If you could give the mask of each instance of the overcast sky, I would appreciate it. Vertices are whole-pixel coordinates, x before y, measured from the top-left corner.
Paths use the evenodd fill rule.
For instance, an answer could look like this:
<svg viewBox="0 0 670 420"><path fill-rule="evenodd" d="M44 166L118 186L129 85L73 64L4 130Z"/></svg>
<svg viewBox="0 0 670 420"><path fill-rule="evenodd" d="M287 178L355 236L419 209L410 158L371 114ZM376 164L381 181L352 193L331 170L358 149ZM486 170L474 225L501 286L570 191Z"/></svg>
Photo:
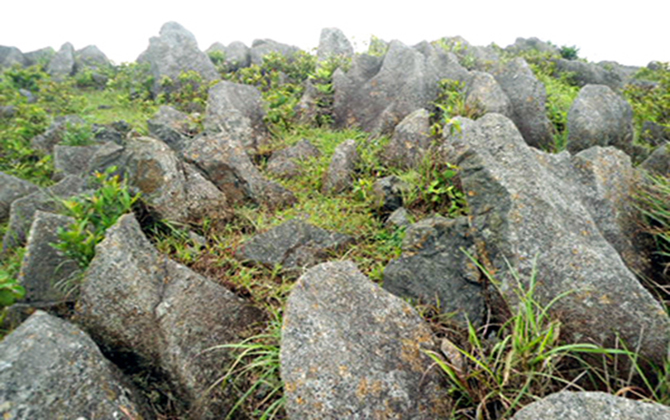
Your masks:
<svg viewBox="0 0 670 420"><path fill-rule="evenodd" d="M179 22L196 36L200 47L203 51L216 41L226 44L238 40L250 46L254 39L269 38L308 50L317 47L321 28L338 26L360 51L372 35L387 40L397 39L409 45L425 40L431 41L446 36L460 35L474 45L497 44L504 47L514 42L517 37L536 37L560 46L577 46L580 50L579 55L591 61L616 61L622 64L644 66L653 60L670 61L670 41L668 21L670 2L660 0L612 1L577 0L533 1L528 0L392 1L341 0L321 1L290 0L286 1L247 0L217 1L188 0L176 1L117 0L112 2L69 0L4 0L0 22L0 45L14 46L26 53L49 45L57 50L64 42L71 42L77 50L93 43L116 63L134 61L141 52L147 48L150 37L157 36L162 24L168 21Z"/></svg>

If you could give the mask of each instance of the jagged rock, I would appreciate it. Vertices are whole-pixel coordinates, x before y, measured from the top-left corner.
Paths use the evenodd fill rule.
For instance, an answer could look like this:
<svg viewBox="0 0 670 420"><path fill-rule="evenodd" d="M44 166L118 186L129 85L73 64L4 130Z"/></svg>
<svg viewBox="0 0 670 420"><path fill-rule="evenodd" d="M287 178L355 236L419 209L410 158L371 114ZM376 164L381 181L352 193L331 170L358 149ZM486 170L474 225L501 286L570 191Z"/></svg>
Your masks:
<svg viewBox="0 0 670 420"><path fill-rule="evenodd" d="M125 150L123 146L114 142L108 142L101 145L100 146L91 158L88 165L87 172L90 173L98 172L103 173L112 166L118 167L114 174L120 174L123 172L121 167L125 164L125 160L123 158L124 150Z"/></svg>
<svg viewBox="0 0 670 420"><path fill-rule="evenodd" d="M620 75L614 71L609 69L604 66L594 63L590 63L574 60L557 59L553 61L556 67L555 71L558 76L564 73L569 73L570 80L578 86L582 87L586 85L606 85L615 91L623 86L623 81Z"/></svg>
<svg viewBox="0 0 670 420"><path fill-rule="evenodd" d="M527 38L522 38L520 37L515 40L515 43L506 47L506 51L507 50L513 53L537 51L543 53L547 53L553 55L560 55L560 51L557 47L546 42L542 41L535 37Z"/></svg>
<svg viewBox="0 0 670 420"><path fill-rule="evenodd" d="M103 68L111 66L111 62L103 52L94 45L90 45L75 52L76 71L80 71L87 68L95 70L99 70Z"/></svg>
<svg viewBox="0 0 670 420"><path fill-rule="evenodd" d="M466 325L468 320L475 326L481 325L485 312L485 303L479 270L466 254L476 255L475 246L467 218L449 219L438 216L415 223L408 228L402 245L403 253L399 258L391 261L384 271L384 289L402 298L411 298L421 302L435 305L443 314L454 314L459 322Z"/></svg>
<svg viewBox="0 0 670 420"><path fill-rule="evenodd" d="M513 108L510 100L493 76L488 73L474 71L472 79L468 87L465 101L465 105L470 108L475 110L479 110L481 114L490 113L498 113L504 115L510 119L513 115Z"/></svg>
<svg viewBox="0 0 670 420"><path fill-rule="evenodd" d="M248 201L273 207L283 207L295 203L295 196L289 191L277 184L264 178L260 172L253 164L240 142L230 137L226 134L221 133L214 136L200 137L193 140L184 151L185 158L192 162L203 171L206 177L223 192L231 204Z"/></svg>
<svg viewBox="0 0 670 420"><path fill-rule="evenodd" d="M116 128L118 127L116 126L123 125L124 121L120 121L108 125L92 124L91 128L94 136L94 142L102 144L108 142L113 142L119 144L123 144L124 136L123 132Z"/></svg>
<svg viewBox="0 0 670 420"><path fill-rule="evenodd" d="M594 146L614 146L630 154L632 147L633 136L632 109L625 99L617 94L608 87L603 85L587 85L582 88L570 109L568 115L568 138L567 149L572 153L576 153Z"/></svg>
<svg viewBox="0 0 670 420"><path fill-rule="evenodd" d="M74 275L80 271L77 262L67 257L62 251L56 249L51 245L59 242L59 238L57 233L59 228L65 229L74 222L73 218L56 214L37 211L30 229L26 246L26 253L23 258L18 281L26 289L26 295L20 302L31 304L59 304L67 299L67 281L72 280ZM68 297L72 300L73 296Z"/></svg>
<svg viewBox="0 0 670 420"><path fill-rule="evenodd" d="M401 207L392 212L389 216L384 225L388 228L406 228L411 224L408 211L403 207Z"/></svg>
<svg viewBox="0 0 670 420"><path fill-rule="evenodd" d="M52 47L46 47L37 50L26 53L24 55L27 61L26 65L30 66L43 63L46 64L55 56L56 52Z"/></svg>
<svg viewBox="0 0 670 420"><path fill-rule="evenodd" d="M48 154L53 154L53 150L54 146L63 140L63 136L69 126L76 126L85 125L86 123L82 118L77 115L65 115L67 116L57 117L55 120L43 134L38 135L31 140L31 147Z"/></svg>
<svg viewBox="0 0 670 420"><path fill-rule="evenodd" d="M500 60L500 56L493 47L472 46L467 40L459 36L454 37L445 37L435 43L449 47L448 49L457 56L461 65L469 70L489 71L497 65Z"/></svg>
<svg viewBox="0 0 670 420"><path fill-rule="evenodd" d="M175 83L176 88L179 75L183 72L194 71L200 74L205 84L220 79L219 75L209 57L198 48L197 42L193 34L176 22L168 22L161 27L159 37L151 37L149 47L136 59L140 63L149 63L151 67L151 73L154 77L153 93L156 95L166 90L166 87L161 85L161 80L165 77L170 77Z"/></svg>
<svg viewBox="0 0 670 420"><path fill-rule="evenodd" d="M353 47L342 31L337 28L325 28L321 30L319 45L317 49L317 56L319 61L324 61L331 57L353 57L354 53Z"/></svg>
<svg viewBox="0 0 670 420"><path fill-rule="evenodd" d="M353 242L353 238L347 235L329 231L307 223L299 219L292 219L268 231L255 236L243 244L236 253L236 258L261 264L272 268L279 265L285 270L299 270L310 267L325 260L330 253L340 250Z"/></svg>
<svg viewBox="0 0 670 420"><path fill-rule="evenodd" d="M486 255L479 255L480 259L502 284L501 289L508 299L515 303L514 285L516 281L507 269L508 263L518 271L521 282L527 287L534 265L538 274L538 286L534 298L544 305L561 294L568 293L551 308L563 322L563 331L569 340L592 341L607 346L614 346L617 339L622 339L629 348L639 348L642 354L658 362L666 358L670 334L670 321L660 305L647 290L642 287L611 244L604 238L594 217L578 196L569 193L575 189L540 161L539 153L529 148L512 122L500 114L489 114L464 128L461 136L450 143L449 160L461 168L461 180L468 197L476 243L485 247ZM548 160L553 155L543 154Z"/></svg>
<svg viewBox="0 0 670 420"><path fill-rule="evenodd" d="M408 304L386 292L370 281L349 261L324 263L310 269L296 283L286 305L280 356L282 378L285 384L286 409L289 419L397 418L410 419L428 419L447 418L449 401L444 389L440 388L440 379L432 361L423 351L436 349L428 326Z"/></svg>
<svg viewBox="0 0 670 420"><path fill-rule="evenodd" d="M564 420L605 419L612 420L643 420L670 419L670 408L657 403L649 403L620 397L602 392L571 392L565 391L550 395L523 408L513 416L511 420L530 420L541 419Z"/></svg>
<svg viewBox="0 0 670 420"><path fill-rule="evenodd" d="M66 77L73 75L75 71L75 50L72 44L68 42L62 45L58 52L54 55L46 69L46 72L50 74L54 80L61 80Z"/></svg>
<svg viewBox="0 0 670 420"><path fill-rule="evenodd" d="M45 189L40 189L30 194L15 200L11 205L9 223L3 239L3 252L24 245L31 225L34 219L35 213L39 210L46 212L57 212L61 205L59 200L83 193L85 190L85 180L79 177L73 176L68 176L57 184Z"/></svg>
<svg viewBox="0 0 670 420"><path fill-rule="evenodd" d="M260 91L256 87L225 81L223 81L210 88L204 125L207 134L213 134L221 132L242 143L246 150L253 151L265 143L269 135L264 122L265 113L262 106L262 99Z"/></svg>
<svg viewBox="0 0 670 420"><path fill-rule="evenodd" d="M4 223L10 217L10 208L13 201L30 194L36 191L38 187L30 182L2 172L0 172L0 223Z"/></svg>
<svg viewBox="0 0 670 420"><path fill-rule="evenodd" d="M666 142L666 143L656 148L647 159L642 162L639 167L655 175L661 175L666 177L670 177L670 142Z"/></svg>
<svg viewBox="0 0 670 420"><path fill-rule="evenodd" d="M382 215L390 214L399 208L403 206L403 196L409 192L413 187L396 176L392 175L376 180L373 186L374 208Z"/></svg>
<svg viewBox="0 0 670 420"><path fill-rule="evenodd" d="M263 62L263 57L271 53L278 53L290 60L294 55L301 51L298 47L292 46L274 41L269 39L257 39L252 42L252 45L250 51L250 56L251 64L261 65Z"/></svg>
<svg viewBox="0 0 670 420"><path fill-rule="evenodd" d="M23 53L16 47L0 46L0 69L12 67L13 65L17 64L21 66L27 66L28 62Z"/></svg>
<svg viewBox="0 0 670 420"><path fill-rule="evenodd" d="M337 127L357 126L371 133L390 133L397 124L410 113L418 109L427 107L437 97L439 80L447 78L466 82L470 77L468 71L461 67L455 55L425 43L412 49L397 41L392 41L384 58L362 55L354 58L351 69L346 74L339 70L334 73L333 82L335 92L334 105L334 119Z"/></svg>
<svg viewBox="0 0 670 420"><path fill-rule="evenodd" d="M645 142L653 146L659 146L670 139L670 129L664 126L651 121L645 121L642 126L640 133L640 139Z"/></svg>
<svg viewBox="0 0 670 420"><path fill-rule="evenodd" d="M147 121L149 132L151 136L163 141L174 150L179 152L183 150L190 132L188 115L177 110L170 106L160 106L158 111L151 119Z"/></svg>
<svg viewBox="0 0 670 420"><path fill-rule="evenodd" d="M0 343L0 413L5 419L66 419L98 418L113 419L119 418L154 419L148 405L130 382L105 358L92 340L82 331L72 324L43 312L38 311L14 331L4 338Z"/></svg>
<svg viewBox="0 0 670 420"><path fill-rule="evenodd" d="M292 178L300 174L300 169L299 162L307 160L311 158L317 158L321 156L321 152L311 143L307 139L303 139L295 145L278 151L272 154L267 165L267 171L272 174L284 178Z"/></svg>
<svg viewBox="0 0 670 420"><path fill-rule="evenodd" d="M349 139L339 144L336 148L327 171L324 175L322 182L322 194L337 194L352 188L353 177L359 158L356 148L355 140Z"/></svg>
<svg viewBox="0 0 670 420"><path fill-rule="evenodd" d="M241 333L254 322L260 321L260 312L223 287L160 255L150 244L133 215L129 214L121 217L115 226L108 230L105 238L96 248L96 256L91 263L82 283L78 309L78 318L94 339L106 350L116 354L130 353L140 360L166 372L176 394L190 406L192 418L205 419L219 418L231 408L234 400L233 391L223 386L208 389L223 373L223 367L231 358L228 350L206 351L212 347L239 341Z"/></svg>
<svg viewBox="0 0 670 420"><path fill-rule="evenodd" d="M101 147L97 145L91 146L73 146L55 145L53 149L53 158L55 171L52 179L59 180L65 176L72 175L85 177L89 174L88 171L91 160Z"/></svg>
<svg viewBox="0 0 670 420"><path fill-rule="evenodd" d="M546 91L544 86L535 76L527 62L522 58L516 58L499 69L494 75L498 83L509 99L512 105L512 120L518 128L527 144L540 149L549 150L553 148L553 139L552 126L546 114Z"/></svg>
<svg viewBox="0 0 670 420"><path fill-rule="evenodd" d="M432 140L431 138L430 115L428 111L424 109L419 109L406 116L395 128L390 142L386 148L383 156L388 165L404 168L417 168L431 145Z"/></svg>
<svg viewBox="0 0 670 420"><path fill-rule="evenodd" d="M224 64L227 71L235 71L241 68L245 68L250 66L251 62L250 48L240 41L235 41L226 46L219 43L215 43L206 51L208 54L214 51L221 51L224 55Z"/></svg>

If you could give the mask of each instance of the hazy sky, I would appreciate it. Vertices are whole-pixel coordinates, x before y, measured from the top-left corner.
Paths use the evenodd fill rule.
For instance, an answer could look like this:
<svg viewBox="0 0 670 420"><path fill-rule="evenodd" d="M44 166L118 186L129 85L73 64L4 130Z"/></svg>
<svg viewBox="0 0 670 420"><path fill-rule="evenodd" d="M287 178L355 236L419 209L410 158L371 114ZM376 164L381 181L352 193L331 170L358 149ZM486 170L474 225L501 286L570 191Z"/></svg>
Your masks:
<svg viewBox="0 0 670 420"><path fill-rule="evenodd" d="M559 45L578 46L581 56L591 61L612 60L622 64L644 66L653 60L670 61L670 34L668 23L670 3L660 0L614 1L575 0L535 1L518 0L398 1L334 0L330 1L278 0L271 1L261 0L205 1L197 0L170 1L118 0L110 2L71 0L4 0L0 22L0 45L15 46L24 52L50 46L57 50L64 42L71 42L77 50L93 43L116 63L133 61L148 46L149 38L157 35L163 23L170 21L179 22L196 36L201 49L205 50L216 41L226 44L238 40L250 46L253 39L268 38L310 50L318 45L320 30L325 27L339 27L361 51L371 35L387 40L397 39L409 45L425 40L431 41L446 36L460 35L474 45L497 44L504 47L514 42L517 37L536 37Z"/></svg>

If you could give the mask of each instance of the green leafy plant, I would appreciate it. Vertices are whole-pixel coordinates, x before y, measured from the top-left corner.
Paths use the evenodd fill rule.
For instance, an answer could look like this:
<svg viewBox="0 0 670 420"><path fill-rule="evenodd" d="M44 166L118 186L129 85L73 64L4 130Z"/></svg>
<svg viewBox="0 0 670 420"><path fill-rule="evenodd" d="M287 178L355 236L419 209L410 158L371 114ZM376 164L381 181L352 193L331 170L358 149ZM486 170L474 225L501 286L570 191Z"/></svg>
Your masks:
<svg viewBox="0 0 670 420"><path fill-rule="evenodd" d="M578 58L579 48L575 46L562 46L559 50L561 57L567 60L577 60Z"/></svg>
<svg viewBox="0 0 670 420"><path fill-rule="evenodd" d="M203 80L202 76L196 71L190 70L180 74L177 80L172 80L169 76L164 76L159 83L163 91L157 98L158 103L170 104L185 112L204 112L206 107L209 89L216 81L209 83Z"/></svg>
<svg viewBox="0 0 670 420"><path fill-rule="evenodd" d="M459 125L455 117L460 116L472 119L476 119L480 117L482 113L478 106L472 106L466 103L466 84L460 81L449 79L444 79L439 81L438 95L436 99L433 103L435 109L431 115L432 120L431 133L434 137L439 138L443 135L443 131L445 127L450 130L460 130Z"/></svg>
<svg viewBox="0 0 670 420"><path fill-rule="evenodd" d="M372 35L369 44L367 54L373 56L383 56L388 52L389 44L384 41L376 36Z"/></svg>
<svg viewBox="0 0 670 420"><path fill-rule="evenodd" d="M68 122L65 131L63 132L61 144L68 146L86 146L94 143L94 134L90 126L86 124L77 124Z"/></svg>
<svg viewBox="0 0 670 420"><path fill-rule="evenodd" d="M633 109L634 123L636 130L636 137L640 138L644 137L642 131L643 124L648 121L658 124L670 131L670 63L659 63L654 69L644 68L638 71L635 76L636 82L627 84L622 92Z"/></svg>
<svg viewBox="0 0 670 420"><path fill-rule="evenodd" d="M25 296L25 289L18 282L16 278L17 273L4 267L0 267L0 324L2 324L7 312L7 308L12 305L18 300Z"/></svg>

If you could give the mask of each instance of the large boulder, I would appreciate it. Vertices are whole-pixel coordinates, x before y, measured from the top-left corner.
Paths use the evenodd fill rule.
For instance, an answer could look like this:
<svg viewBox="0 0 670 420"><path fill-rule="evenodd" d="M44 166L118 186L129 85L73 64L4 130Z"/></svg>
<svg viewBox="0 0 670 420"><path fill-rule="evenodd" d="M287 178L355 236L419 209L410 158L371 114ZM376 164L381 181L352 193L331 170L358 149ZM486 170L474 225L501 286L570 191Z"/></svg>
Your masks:
<svg viewBox="0 0 670 420"><path fill-rule="evenodd" d="M342 31L337 28L325 28L321 31L319 44L317 50L317 57L320 62L332 57L345 57L352 58L354 53L353 47Z"/></svg>
<svg viewBox="0 0 670 420"><path fill-rule="evenodd" d="M495 79L491 74L477 71L472 71L473 76L469 86L468 85L465 101L466 106L483 114L488 113L498 113L510 118L514 115L511 101Z"/></svg>
<svg viewBox="0 0 670 420"><path fill-rule="evenodd" d="M160 81L166 76L176 83L181 73L191 71L199 73L205 83L221 79L209 57L198 48L198 44L193 34L176 22L168 22L161 27L159 37L151 37L149 47L136 59L140 63L149 63L151 67L151 72L154 77L153 93L157 95L167 89Z"/></svg>
<svg viewBox="0 0 670 420"><path fill-rule="evenodd" d="M265 111L263 110L261 93L256 87L225 81L223 81L210 88L209 92L204 127L208 134L223 133L238 141L249 151L254 151L268 140L269 134L264 123Z"/></svg>
<svg viewBox="0 0 670 420"><path fill-rule="evenodd" d="M508 51L513 53L532 52L538 52L550 55L560 55L560 50L555 46L550 43L541 40L535 37L527 38L518 37L515 41L515 43L505 48Z"/></svg>
<svg viewBox="0 0 670 420"><path fill-rule="evenodd" d="M280 43L270 39L257 39L252 42L252 45L250 51L250 58L251 64L262 65L264 56L273 53L277 53L290 60L293 56L301 51L298 47L293 46L286 44Z"/></svg>
<svg viewBox="0 0 670 420"><path fill-rule="evenodd" d="M24 55L27 61L28 66L39 64L47 65L50 60L52 59L56 52L52 47L46 47L37 50L26 53Z"/></svg>
<svg viewBox="0 0 670 420"><path fill-rule="evenodd" d="M91 419L95 418L114 419L121 418L152 419L153 415L139 393L103 355L94 342L83 331L71 324L39 310L25 322L0 342L0 415L6 419Z"/></svg>
<svg viewBox="0 0 670 420"><path fill-rule="evenodd" d="M462 135L450 143L449 161L461 167L461 179L471 210L476 243L487 251L478 254L480 259L501 283L501 290L511 302L516 302L515 287L517 281L506 267L511 266L519 273L519 280L524 287L528 288L533 270L537 270L537 286L534 298L545 305L560 295L567 294L554 304L553 311L564 323L563 331L569 340L590 341L607 346L615 346L616 340L622 339L629 348L639 348L642 354L658 363L665 359L670 338L670 320L658 301L641 285L600 230L598 222L566 179L557 175L553 166L543 163L556 157L529 148L512 122L500 114L489 114L464 127ZM565 160L567 153L557 157Z"/></svg>
<svg viewBox="0 0 670 420"><path fill-rule="evenodd" d="M343 142L337 146L332 157L328 170L324 173L321 190L323 194L339 194L351 188L353 183L353 179L357 164L359 160L356 143L352 138Z"/></svg>
<svg viewBox="0 0 670 420"><path fill-rule="evenodd" d="M224 58L223 65L227 71L235 71L241 68L245 68L250 66L251 62L250 48L247 45L240 41L235 41L226 46L218 42L211 45L206 51L209 55L213 52L218 51L224 54Z"/></svg>
<svg viewBox="0 0 670 420"><path fill-rule="evenodd" d="M286 178L292 178L299 175L301 170L300 163L310 159L314 159L320 157L321 153L318 148L311 143L306 139L303 139L293 146L279 150L273 153L268 161L267 168L267 172L279 177Z"/></svg>
<svg viewBox="0 0 670 420"><path fill-rule="evenodd" d="M323 263L310 269L297 282L287 302L284 319L280 358L288 419L342 419L346 418L427 419L448 418L449 401L445 389L441 388L439 374L425 350L435 350L430 328L407 303L381 289L362 274L351 261Z"/></svg>
<svg viewBox="0 0 670 420"><path fill-rule="evenodd" d="M419 166L430 146L432 141L430 118L430 113L425 109L419 109L406 116L395 128L390 142L383 153L383 157L387 164L401 168L415 168Z"/></svg>
<svg viewBox="0 0 670 420"><path fill-rule="evenodd" d="M96 70L100 70L107 67L111 67L111 62L103 52L95 45L89 45L82 49L75 51L75 64L77 72L87 69Z"/></svg>
<svg viewBox="0 0 670 420"><path fill-rule="evenodd" d="M0 44L0 69L12 67L12 66L17 64L21 66L26 66L28 63L28 61L22 52L18 48L14 47L2 46Z"/></svg>
<svg viewBox="0 0 670 420"><path fill-rule="evenodd" d="M52 179L59 180L66 176L71 175L84 177L88 175L88 171L91 160L99 150L101 146L97 145L85 146L69 146L56 144L53 148L53 161L55 170Z"/></svg>
<svg viewBox="0 0 670 420"><path fill-rule="evenodd" d="M576 60L554 59L556 76L559 76L563 74L567 74L571 82L580 87L587 85L605 85L614 90L620 89L623 85L622 77L610 67L600 64L580 61Z"/></svg>
<svg viewBox="0 0 670 420"><path fill-rule="evenodd" d="M75 69L75 49L71 43L64 43L50 61L45 71L50 74L55 80L61 80L66 77L74 75Z"/></svg>
<svg viewBox="0 0 670 420"><path fill-rule="evenodd" d="M670 178L670 142L666 142L655 149L653 153L651 153L649 157L642 162L639 167L652 174L664 176Z"/></svg>
<svg viewBox="0 0 670 420"><path fill-rule="evenodd" d="M96 255L85 274L81 287L77 318L100 346L111 354L151 366L165 372L174 392L190 407L192 418L205 419L219 418L231 408L236 397L231 389L223 386L209 388L223 375L225 364L232 360L228 350L207 351L216 346L240 341L240 334L260 319L259 311L220 285L159 254L148 241L133 215L124 215L106 232L106 237L96 248Z"/></svg>
<svg viewBox="0 0 670 420"><path fill-rule="evenodd" d="M188 115L169 106L163 105L151 119L147 121L147 124L150 136L161 140L174 150L179 152L183 150L190 134L190 120Z"/></svg>
<svg viewBox="0 0 670 420"><path fill-rule="evenodd" d="M593 419L624 420L641 420L670 419L670 407L656 403L643 402L616 396L601 392L566 392L552 394L525 407L513 416L511 420L530 420L541 419L564 420L589 420Z"/></svg>
<svg viewBox="0 0 670 420"><path fill-rule="evenodd" d="M20 198L35 192L38 188L37 186L30 182L3 172L0 172L0 223L7 221L10 215L11 203Z"/></svg>

